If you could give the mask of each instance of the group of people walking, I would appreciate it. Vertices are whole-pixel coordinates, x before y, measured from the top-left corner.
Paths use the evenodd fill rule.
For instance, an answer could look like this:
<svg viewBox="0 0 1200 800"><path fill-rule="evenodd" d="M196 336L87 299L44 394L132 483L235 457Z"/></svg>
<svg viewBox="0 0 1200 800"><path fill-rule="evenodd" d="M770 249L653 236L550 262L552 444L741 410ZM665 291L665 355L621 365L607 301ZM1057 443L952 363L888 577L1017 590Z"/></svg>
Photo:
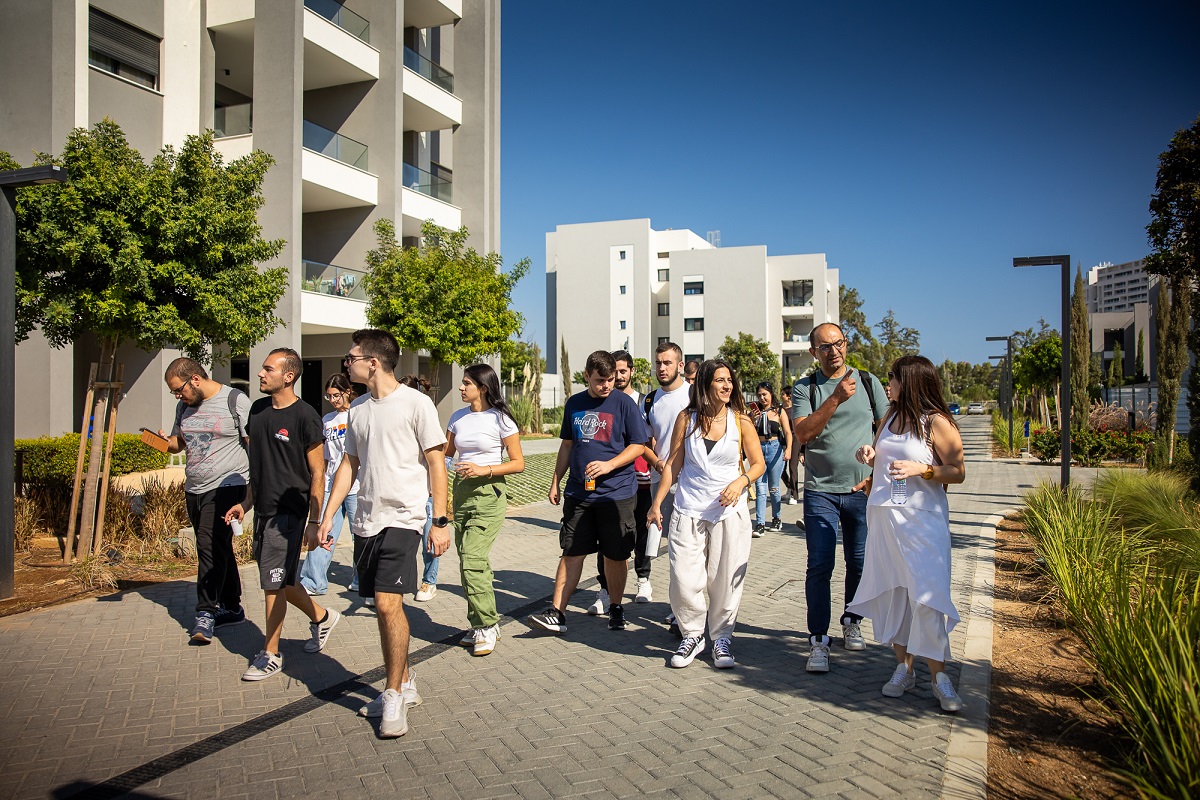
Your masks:
<svg viewBox="0 0 1200 800"><path fill-rule="evenodd" d="M956 711L962 705L944 670L949 632L959 620L950 596L950 545L945 486L965 478L961 441L929 360L911 355L894 363L886 393L876 377L848 367L841 328L830 323L813 329L810 345L819 368L792 387L790 417L768 383L756 387L756 402L746 404L736 371L720 358L702 362L688 381L680 347L664 341L654 353L658 389L643 397L631 388L632 356L596 350L585 362L586 389L567 399L548 501L562 507L561 548L551 605L527 620L534 629L563 636L567 630L567 606L590 556L596 556L601 589L587 613L607 615L609 629L622 631L629 556L635 555L636 601L651 602L650 568L666 535L672 628L681 638L669 665L685 668L710 646L715 668L735 667L733 636L750 559L752 538L781 529L782 473L804 447L803 524L807 540L808 672L828 672L830 664L831 581L839 532L847 567L841 641L846 650L864 650L860 621L869 616L877 639L894 647L898 666L881 693L895 698L914 686L913 657L926 659L942 709ZM382 738L404 735L409 708L422 702L408 664L409 631L403 595L429 600L436 591L436 559L455 545L468 623L461 644L479 657L494 653L501 634L489 555L505 519L508 476L524 470L519 432L491 366L467 366L459 390L464 405L444 428L420 379L395 377L400 346L387 331L357 331L341 372L325 381L325 398L334 410L323 419L294 392L303 367L297 352L283 347L269 353L258 376L263 398L251 404L245 394L218 383L194 359L177 358L166 371L167 387L179 400L169 449L187 452L185 491L200 554L193 643L209 643L216 629L246 620L232 540L253 508L253 550L265 599L264 644L241 678L261 681L283 670L280 639L288 604L310 620L309 654L323 651L341 615L320 605L342 520L349 520L354 542L352 589L376 609L386 675L385 689L359 713L379 719ZM746 499L757 484L753 513ZM454 531L446 512L452 495Z"/></svg>

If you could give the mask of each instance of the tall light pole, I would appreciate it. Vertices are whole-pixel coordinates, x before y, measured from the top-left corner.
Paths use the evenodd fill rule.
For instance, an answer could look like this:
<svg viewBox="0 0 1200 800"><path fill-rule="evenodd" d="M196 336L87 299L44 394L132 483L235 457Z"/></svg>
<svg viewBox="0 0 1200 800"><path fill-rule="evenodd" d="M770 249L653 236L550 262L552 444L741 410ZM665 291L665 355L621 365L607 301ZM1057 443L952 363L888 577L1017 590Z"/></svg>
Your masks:
<svg viewBox="0 0 1200 800"><path fill-rule="evenodd" d="M1048 266L1061 266L1062 348L1059 410L1061 462L1060 480L1061 490L1067 491L1070 479L1070 422L1071 400L1070 372L1071 316L1070 254L1047 256L1021 257L1013 259L1013 267Z"/></svg>
<svg viewBox="0 0 1200 800"><path fill-rule="evenodd" d="M1000 337L985 337L985 341L1005 341L1007 345L1007 352L1005 358L1004 367L1007 374L1008 388L1006 406L1008 429L1008 447L1010 454L1013 449L1013 403L1015 391L1013 378L1012 349L1012 336L1002 336ZM1006 377L1002 374L1002 380Z"/></svg>
<svg viewBox="0 0 1200 800"><path fill-rule="evenodd" d="M45 165L0 172L0 262L0 444L4 449L0 454L0 600L12 597L14 593L15 535L15 500L13 443L15 439L15 345L16 188L63 182L68 178L63 167Z"/></svg>

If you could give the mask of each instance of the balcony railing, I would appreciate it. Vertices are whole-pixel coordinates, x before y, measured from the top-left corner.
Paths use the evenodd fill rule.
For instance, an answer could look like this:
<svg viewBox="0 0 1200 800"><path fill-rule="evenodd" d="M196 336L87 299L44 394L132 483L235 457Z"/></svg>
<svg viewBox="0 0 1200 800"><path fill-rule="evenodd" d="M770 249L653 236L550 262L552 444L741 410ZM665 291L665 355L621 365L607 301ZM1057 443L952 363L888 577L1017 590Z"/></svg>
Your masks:
<svg viewBox="0 0 1200 800"><path fill-rule="evenodd" d="M328 295L363 301L368 299L363 289L362 282L365 272L358 270L306 260L303 261L304 274L303 291Z"/></svg>
<svg viewBox="0 0 1200 800"><path fill-rule="evenodd" d="M306 120L303 124L303 147L334 159L364 171L368 169L368 146Z"/></svg>
<svg viewBox="0 0 1200 800"><path fill-rule="evenodd" d="M452 203L452 180L447 177L436 175L404 162L402 173L403 186L447 203Z"/></svg>
<svg viewBox="0 0 1200 800"><path fill-rule="evenodd" d="M214 131L217 138L243 135L252 133L252 102L214 108Z"/></svg>
<svg viewBox="0 0 1200 800"><path fill-rule="evenodd" d="M359 15L347 9L337 0L304 0L305 7L363 41L369 43L369 31L370 23Z"/></svg>
<svg viewBox="0 0 1200 800"><path fill-rule="evenodd" d="M405 47L403 56L404 66L429 80L436 85L448 92L453 94L453 74L438 64L425 57L408 47Z"/></svg>
<svg viewBox="0 0 1200 800"><path fill-rule="evenodd" d="M813 299L811 294L806 297L790 297L785 296L783 302L784 307L799 307L812 305Z"/></svg>

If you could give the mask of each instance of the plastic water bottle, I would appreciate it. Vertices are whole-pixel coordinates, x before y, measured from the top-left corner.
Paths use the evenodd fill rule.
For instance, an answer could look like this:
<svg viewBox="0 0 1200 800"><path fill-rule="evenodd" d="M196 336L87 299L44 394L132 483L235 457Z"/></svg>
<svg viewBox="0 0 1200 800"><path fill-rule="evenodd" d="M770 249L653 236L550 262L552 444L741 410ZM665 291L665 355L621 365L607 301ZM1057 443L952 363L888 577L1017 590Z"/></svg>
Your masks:
<svg viewBox="0 0 1200 800"><path fill-rule="evenodd" d="M890 498L893 503L899 505L905 504L907 500L907 492L906 479L901 478L892 481L891 488Z"/></svg>

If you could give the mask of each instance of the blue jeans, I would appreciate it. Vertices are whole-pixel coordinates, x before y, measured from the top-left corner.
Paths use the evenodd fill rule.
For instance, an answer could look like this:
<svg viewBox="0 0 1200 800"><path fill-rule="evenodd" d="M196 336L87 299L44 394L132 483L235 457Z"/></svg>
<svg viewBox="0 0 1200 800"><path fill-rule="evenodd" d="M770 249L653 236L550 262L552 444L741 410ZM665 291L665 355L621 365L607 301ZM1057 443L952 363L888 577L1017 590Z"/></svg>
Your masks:
<svg viewBox="0 0 1200 800"><path fill-rule="evenodd" d="M810 635L816 637L828 635L832 604L830 583L834 567L837 537L840 526L846 570L843 608L852 601L862 575L867 534L866 517L867 497L864 492L830 493L806 490L803 496L803 507L808 557L805 591ZM844 612L840 623L858 623L862 617Z"/></svg>
<svg viewBox="0 0 1200 800"><path fill-rule="evenodd" d="M765 523L765 513L768 491L770 497L773 519L779 518L781 505L780 483L785 464L782 445L776 437L761 445L766 465L764 473L755 483L755 524Z"/></svg>
<svg viewBox="0 0 1200 800"><path fill-rule="evenodd" d="M354 494L348 494L342 504L335 512L332 523L333 546L328 550L321 548L311 551L305 557L300 574L300 583L312 594L324 595L328 590L328 569L333 558L335 548L343 526L343 521L352 518L356 511L358 497ZM326 494L323 500L323 509L330 496Z"/></svg>
<svg viewBox="0 0 1200 800"><path fill-rule="evenodd" d="M439 557L433 556L429 550L429 538L432 525L432 497L427 501L426 512L426 520L423 530L423 537L422 556L424 567L421 583L436 584L439 570Z"/></svg>

